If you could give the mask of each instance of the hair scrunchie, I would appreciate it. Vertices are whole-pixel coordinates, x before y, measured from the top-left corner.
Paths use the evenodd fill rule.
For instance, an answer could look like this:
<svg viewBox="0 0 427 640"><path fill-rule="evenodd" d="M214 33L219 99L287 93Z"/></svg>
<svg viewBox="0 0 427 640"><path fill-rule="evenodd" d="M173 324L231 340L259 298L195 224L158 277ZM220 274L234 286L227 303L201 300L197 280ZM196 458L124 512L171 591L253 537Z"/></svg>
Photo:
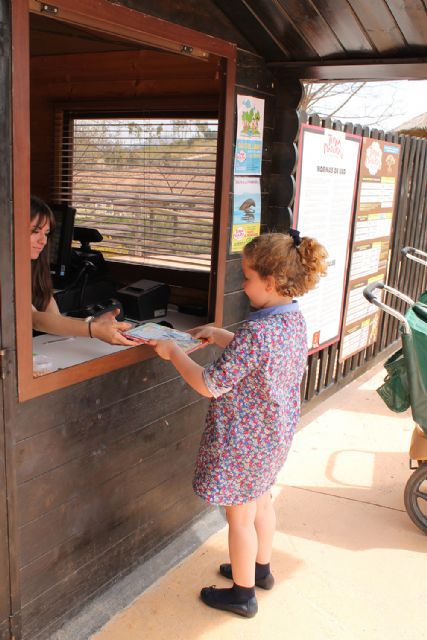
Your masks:
<svg viewBox="0 0 427 640"><path fill-rule="evenodd" d="M301 243L301 241L300 232L296 229L289 228L289 234L292 238L295 246L298 247Z"/></svg>

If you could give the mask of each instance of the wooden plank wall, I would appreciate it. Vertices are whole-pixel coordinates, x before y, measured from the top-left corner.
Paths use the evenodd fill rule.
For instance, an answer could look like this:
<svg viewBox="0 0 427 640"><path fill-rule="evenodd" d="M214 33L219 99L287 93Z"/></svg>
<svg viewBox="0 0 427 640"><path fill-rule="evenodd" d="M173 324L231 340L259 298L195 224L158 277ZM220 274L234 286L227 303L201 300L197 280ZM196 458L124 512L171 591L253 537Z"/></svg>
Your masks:
<svg viewBox="0 0 427 640"><path fill-rule="evenodd" d="M7 640L9 636L10 595L9 566L9 549L8 520L6 496L6 487L5 450L4 415L3 404L3 389L0 388L0 568L1 572L0 589L0 640Z"/></svg>
<svg viewBox="0 0 427 640"><path fill-rule="evenodd" d="M164 52L131 50L94 53L36 56L31 59L31 190L42 198L49 200L53 184L54 156L55 108L59 105L83 105L87 108L100 109L135 109L141 112L145 109L183 110L199 113L204 111L217 112L219 87L217 60L213 56L209 63Z"/></svg>
<svg viewBox="0 0 427 640"><path fill-rule="evenodd" d="M113 580L154 553L205 509L205 504L192 493L191 480L207 403L187 386L168 363L154 358L136 365L19 405L15 422L18 496L18 520L21 549L20 567L23 638L38 639L48 637L50 631ZM203 364L213 356L204 349L194 357Z"/></svg>
<svg viewBox="0 0 427 640"><path fill-rule="evenodd" d="M265 100L265 116L263 146L263 156L261 186L261 196L262 212L267 211L272 167L272 152L274 133L275 97L274 79L266 68L260 57L248 52L239 50L236 81L236 94L255 96ZM230 253L231 216L230 225L227 230L228 238L228 251L226 263L226 274L224 304L224 316L223 323L225 327L231 328L245 318L249 309L249 303L242 289L241 254L234 254ZM230 213L233 209L233 184L230 184Z"/></svg>
<svg viewBox="0 0 427 640"><path fill-rule="evenodd" d="M16 601L11 592L15 585L14 580L12 588L10 576L11 572L10 555L14 555L14 546L9 538L13 535L10 518L12 510L11 504L13 494L10 490L10 485L13 485L13 472L9 452L10 425L6 425L10 410L9 395L14 392L8 379L0 380L0 640L9 640L11 627L11 614ZM0 165L0 318L0 347L7 351L7 370L13 372L14 350L15 339L13 309L13 263L11 251L12 241L12 219L10 206L11 198L11 163L3 161ZM0 2L0 31L1 35L0 58L0 96L9 96L11 88L10 66L11 62L10 47L10 3ZM0 153L2 158L6 158L10 152L12 121L10 103L8 99L0 108Z"/></svg>
<svg viewBox="0 0 427 640"><path fill-rule="evenodd" d="M309 123L376 139L385 140L401 144L401 171L398 184L396 213L391 238L389 268L387 283L415 299L427 288L427 269L402 256L401 249L406 246L413 246L427 252L427 201L426 197L427 181L427 140L394 134L354 124L322 119L316 115L309 118L304 117ZM307 409L311 409L316 402L323 399L369 367L377 356L395 345L397 349L400 345L400 335L398 331L398 322L389 315L381 313L379 329L379 338L375 344L349 358L343 363L338 362L340 343L336 343L310 356L302 388L302 397ZM385 302L404 313L406 306L395 299L385 297Z"/></svg>

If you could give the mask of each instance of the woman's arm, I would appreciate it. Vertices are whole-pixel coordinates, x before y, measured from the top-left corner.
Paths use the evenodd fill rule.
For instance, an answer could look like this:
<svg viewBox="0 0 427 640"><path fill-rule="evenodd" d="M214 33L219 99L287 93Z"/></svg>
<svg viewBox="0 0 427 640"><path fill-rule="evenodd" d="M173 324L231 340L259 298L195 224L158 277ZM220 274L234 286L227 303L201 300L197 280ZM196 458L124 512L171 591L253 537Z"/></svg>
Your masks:
<svg viewBox="0 0 427 640"><path fill-rule="evenodd" d="M56 314L57 315L61 315L56 301L54 297L51 297L51 298L45 310L48 313Z"/></svg>
<svg viewBox="0 0 427 640"><path fill-rule="evenodd" d="M52 310L41 312L33 309L32 314L32 318L33 328L40 331L57 335L84 337L90 337L97 338L105 342L112 344L126 346L135 346L135 341L129 340L123 336L121 332L129 329L131 325L125 322L118 322L112 318L108 320L88 323L82 320L65 316L55 312L51 306ZM49 302L48 309L51 304Z"/></svg>

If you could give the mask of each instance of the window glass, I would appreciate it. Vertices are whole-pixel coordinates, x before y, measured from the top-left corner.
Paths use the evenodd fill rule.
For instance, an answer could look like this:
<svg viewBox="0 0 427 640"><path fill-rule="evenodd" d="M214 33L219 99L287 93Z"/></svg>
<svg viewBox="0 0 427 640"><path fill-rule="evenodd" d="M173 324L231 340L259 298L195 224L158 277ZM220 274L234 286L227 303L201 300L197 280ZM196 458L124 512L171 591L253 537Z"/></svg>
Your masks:
<svg viewBox="0 0 427 640"><path fill-rule="evenodd" d="M60 118L62 151L53 199L57 202L66 202L76 209L75 225L94 227L103 235L103 242L97 245L107 259L175 268L210 270L215 188L218 120L213 119L113 117L84 117L80 115Z"/></svg>

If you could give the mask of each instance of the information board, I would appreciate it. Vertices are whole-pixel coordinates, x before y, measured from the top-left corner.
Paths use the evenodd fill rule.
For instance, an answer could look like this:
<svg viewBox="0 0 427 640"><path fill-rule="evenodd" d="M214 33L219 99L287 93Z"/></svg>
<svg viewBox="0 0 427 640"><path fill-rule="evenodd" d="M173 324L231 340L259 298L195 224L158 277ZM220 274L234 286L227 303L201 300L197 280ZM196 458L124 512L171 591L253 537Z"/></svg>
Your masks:
<svg viewBox="0 0 427 640"><path fill-rule="evenodd" d="M351 255L350 271L340 349L340 362L344 360L374 343L377 339L379 315L378 308L368 303L362 295L363 288L373 281L385 281L387 269L391 228L396 196L397 181L400 162L400 145L384 141L364 138L362 146L353 243Z"/></svg>
<svg viewBox="0 0 427 640"><path fill-rule="evenodd" d="M354 207L359 158L362 138L360 136L309 125L302 125L299 140L299 160L297 178L294 227L298 228L302 236L315 237L327 250L329 255L327 276L321 279L319 285L300 299L300 307L306 319L310 353L339 340L343 311L344 291Z"/></svg>

